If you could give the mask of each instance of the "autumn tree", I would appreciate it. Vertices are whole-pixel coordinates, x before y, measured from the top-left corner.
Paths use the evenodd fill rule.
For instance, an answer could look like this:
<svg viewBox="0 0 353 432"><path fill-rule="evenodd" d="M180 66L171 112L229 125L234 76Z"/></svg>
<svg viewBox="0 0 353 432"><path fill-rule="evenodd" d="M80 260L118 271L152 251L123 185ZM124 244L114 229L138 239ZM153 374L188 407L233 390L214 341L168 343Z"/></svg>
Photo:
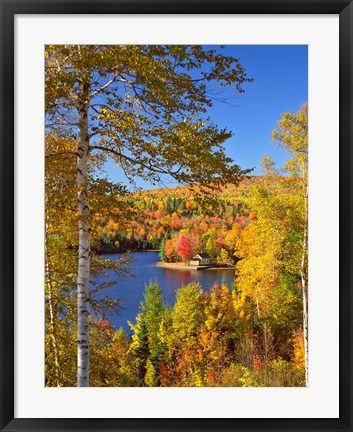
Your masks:
<svg viewBox="0 0 353 432"><path fill-rule="evenodd" d="M91 376L92 386L99 387L106 387L129 386L133 385L133 373L128 361L128 357L127 353L129 345L128 339L123 329L116 331L108 320L101 317L90 322L91 332L91 344L92 348L91 363Z"/></svg>
<svg viewBox="0 0 353 432"><path fill-rule="evenodd" d="M257 341L254 347L253 351L264 368L269 367L270 353L274 344L277 348L276 355L289 359L292 347L290 341L292 333L300 327L302 307L300 283L301 239L301 227L302 203L297 199L296 192L299 182L289 177L278 177L265 187L261 186L255 186L250 189L249 205L256 211L257 217L247 227L242 230L237 240L237 255L241 258L237 265L237 274L236 287L243 293L250 297L256 309L256 314L253 319L257 329L256 333Z"/></svg>
<svg viewBox="0 0 353 432"><path fill-rule="evenodd" d="M175 249L180 258L185 262L189 261L192 257L193 253L193 243L191 238L183 234L181 234L177 240L175 245Z"/></svg>
<svg viewBox="0 0 353 432"><path fill-rule="evenodd" d="M72 349L77 329L76 323L77 317L74 305L76 298L78 237L76 228L79 218L77 208L76 185L76 157L75 153L76 141L63 135L46 134L45 139L45 293L46 317L46 386L70 386L74 385L71 374L71 359L74 353ZM91 314L109 313L118 309L119 301L105 294L101 290L111 285L101 277L107 269L115 271L117 276L127 273L129 260L125 257L114 262L94 254L91 263L90 281L92 289L88 300L90 307ZM95 179L92 174L93 167L98 168L100 161L96 158L88 174L91 180L88 193L91 203L91 207L96 220L91 224L91 248L96 252L100 245L98 220L105 215L109 218L116 194L122 194L125 189L117 184L113 185L104 179Z"/></svg>
<svg viewBox="0 0 353 432"><path fill-rule="evenodd" d="M223 248L221 248L219 255L216 259L217 264L222 265L233 265L234 263L234 261L230 256L227 250Z"/></svg>
<svg viewBox="0 0 353 432"><path fill-rule="evenodd" d="M79 233L77 285L78 345L77 370L77 386L89 386L89 282L91 247L90 231L91 219L88 195L89 183L88 175L91 155L102 154L113 159L131 181L137 176L155 183L167 175L184 184L198 183L202 186L214 185L230 182L235 183L245 172L225 155L222 145L232 134L224 129L219 130L205 115L214 98L210 96L210 87L216 85L221 87L234 85L235 90L243 92L242 84L249 81L242 66L236 58L220 54L216 49L207 49L194 45L153 46L133 45L47 45L45 52L46 106L46 127L48 131L61 129L76 140L77 174L76 181Z"/></svg>
<svg viewBox="0 0 353 432"><path fill-rule="evenodd" d="M175 260L176 256L175 247L175 243L174 239L168 239L166 241L164 249L165 255L167 262L172 262Z"/></svg>
<svg viewBox="0 0 353 432"><path fill-rule="evenodd" d="M70 225L75 226L77 222L77 217L75 213L75 197L73 188L75 172L70 153L75 146L70 139L56 139L52 137L46 137L45 148L46 156L51 159L50 167L46 167L45 177L45 288L46 322L46 386L60 386L67 382L62 375L62 359L67 357L67 349L70 345L70 332L66 325L65 312L71 305L69 294L71 287L75 285L74 275L76 266L75 257L70 252L70 248L77 249L76 229L69 229ZM67 154L65 158L52 156L58 147ZM66 195L65 206L61 201L62 194Z"/></svg>
<svg viewBox="0 0 353 432"><path fill-rule="evenodd" d="M237 287L252 298L256 305L257 314L259 319L267 317L270 313L271 301L271 295L277 283L282 266L283 244L286 235L280 215L281 209L281 200L262 187L254 186L251 190L251 207L257 211L258 218L242 230L241 234L236 241L237 256L241 258L237 265Z"/></svg>
<svg viewBox="0 0 353 432"><path fill-rule="evenodd" d="M214 284L209 292L205 293L205 320L199 336L199 355L204 363L205 379L210 385L214 385L219 379L220 373L227 361L227 357L232 355L231 351L234 351L234 345L233 340L237 323L236 322L237 317L234 308L234 304L232 300L232 295L226 285L222 285Z"/></svg>
<svg viewBox="0 0 353 432"><path fill-rule="evenodd" d="M273 139L283 148L291 154L291 158L286 162L285 167L289 173L299 178L301 183L300 194L301 200L303 204L302 216L301 249L301 259L300 266L301 284L303 304L303 324L306 372L306 385L308 385L308 279L307 275L308 269L307 261L308 249L308 104L304 103L300 108L297 113L288 112L283 114L272 134Z"/></svg>
<svg viewBox="0 0 353 432"><path fill-rule="evenodd" d="M242 259L237 263L237 288L250 297L256 306L257 316L257 340L248 345L253 345L251 356L257 358L257 369L267 371L261 381L270 386L269 375L281 374L285 369L289 373L286 362L290 359L292 348L290 340L293 333L299 334L301 310L305 350L306 365L305 369L307 382L307 229L307 171L308 167L307 150L307 106L306 104L296 113L285 113L273 133L273 137L291 155L284 168L287 175L283 177L279 176L280 171L270 157L264 157L262 161L265 177L251 188L246 202L256 217L251 217L236 238L236 256ZM277 345L276 354L285 357L272 365L270 352Z"/></svg>
<svg viewBox="0 0 353 432"><path fill-rule="evenodd" d="M181 385L196 386L200 385L200 366L196 360L198 345L198 336L204 321L204 309L203 294L201 286L196 283L191 283L178 289L176 296L176 302L172 312L172 324L169 343L171 344L174 352L174 367Z"/></svg>

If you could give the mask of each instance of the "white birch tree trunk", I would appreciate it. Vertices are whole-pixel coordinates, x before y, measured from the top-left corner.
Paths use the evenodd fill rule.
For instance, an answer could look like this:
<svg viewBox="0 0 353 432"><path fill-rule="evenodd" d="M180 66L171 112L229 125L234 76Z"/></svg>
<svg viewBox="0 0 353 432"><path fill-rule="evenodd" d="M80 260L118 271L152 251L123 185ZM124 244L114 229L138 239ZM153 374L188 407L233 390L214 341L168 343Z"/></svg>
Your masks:
<svg viewBox="0 0 353 432"><path fill-rule="evenodd" d="M53 350L54 357L55 371L56 383L57 387L60 387L60 377L61 373L60 368L59 353L57 341L56 320L56 315L54 306L53 301L53 294L52 283L50 275L50 271L48 261L48 256L46 253L46 276L47 292L47 296L49 308L49 316L51 331L51 338Z"/></svg>
<svg viewBox="0 0 353 432"><path fill-rule="evenodd" d="M304 188L304 210L305 212L304 217L303 240L302 250L301 267L300 271L301 275L301 282L303 305L303 334L304 340L305 362L305 374L306 386L308 386L308 288L306 274L307 236L308 238L308 183L306 180Z"/></svg>
<svg viewBox="0 0 353 432"><path fill-rule="evenodd" d="M78 139L77 162L77 176L79 223L79 246L78 267L77 290L77 316L78 324L77 347L77 387L89 387L89 356L90 352L89 335L89 309L88 296L90 265L90 234L89 207L87 190L88 178L88 159L89 147L88 124L88 84L83 83L80 101L78 107Z"/></svg>

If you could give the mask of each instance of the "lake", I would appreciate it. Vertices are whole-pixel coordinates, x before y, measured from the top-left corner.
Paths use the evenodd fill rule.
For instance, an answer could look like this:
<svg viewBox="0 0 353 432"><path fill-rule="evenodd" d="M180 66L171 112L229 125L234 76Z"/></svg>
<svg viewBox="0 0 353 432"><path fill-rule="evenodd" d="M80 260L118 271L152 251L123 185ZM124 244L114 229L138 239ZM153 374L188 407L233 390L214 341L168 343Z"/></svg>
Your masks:
<svg viewBox="0 0 353 432"><path fill-rule="evenodd" d="M115 315L109 319L116 329L122 326L126 332L131 332L130 328L127 323L128 320L135 323L135 318L139 311L140 303L143 299L143 294L145 289L145 285L152 281L157 281L167 305L173 306L175 302L175 291L183 284L187 284L191 282L198 282L202 287L204 291L208 291L215 282L220 283L224 282L231 288L234 277L234 269L207 270L197 271L167 269L155 266L160 259L158 252L144 252L135 252L131 254L135 261L130 265L131 277L126 277L122 280L116 280L116 275L112 272L108 273L109 279L117 282L110 289L106 291L111 297L118 298L122 301L122 308L119 315ZM120 254L104 255L104 257L114 261L119 258Z"/></svg>

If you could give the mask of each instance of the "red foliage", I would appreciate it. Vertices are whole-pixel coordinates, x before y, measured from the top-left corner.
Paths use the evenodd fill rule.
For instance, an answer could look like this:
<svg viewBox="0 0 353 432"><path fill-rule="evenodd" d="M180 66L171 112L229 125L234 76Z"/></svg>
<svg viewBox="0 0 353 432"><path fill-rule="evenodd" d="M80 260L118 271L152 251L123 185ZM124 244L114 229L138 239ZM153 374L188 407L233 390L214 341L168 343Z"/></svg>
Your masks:
<svg viewBox="0 0 353 432"><path fill-rule="evenodd" d="M206 376L207 382L208 382L210 386L215 386L216 382L216 375L214 370L212 369L213 370L209 370L206 372Z"/></svg>
<svg viewBox="0 0 353 432"><path fill-rule="evenodd" d="M101 315L100 318L97 320L95 322L98 327L104 330L109 329L113 328L112 327L111 323L106 319L104 319Z"/></svg>
<svg viewBox="0 0 353 432"><path fill-rule="evenodd" d="M262 367L262 362L263 364L261 357L257 354L256 354L253 359L253 368L256 370L260 370Z"/></svg>
<svg viewBox="0 0 353 432"><path fill-rule="evenodd" d="M177 381L176 375L174 369L164 364L161 364L159 372L159 375L161 386L166 387L168 387L175 386Z"/></svg>
<svg viewBox="0 0 353 432"><path fill-rule="evenodd" d="M172 229L179 229L181 226L181 222L180 218L176 212L175 211L172 215L170 222L170 224L169 224Z"/></svg>
<svg viewBox="0 0 353 432"><path fill-rule="evenodd" d="M175 247L176 252L177 252L180 257L184 262L189 260L192 258L193 252L193 243L191 238L186 236L187 235L182 234L180 236L176 242Z"/></svg>

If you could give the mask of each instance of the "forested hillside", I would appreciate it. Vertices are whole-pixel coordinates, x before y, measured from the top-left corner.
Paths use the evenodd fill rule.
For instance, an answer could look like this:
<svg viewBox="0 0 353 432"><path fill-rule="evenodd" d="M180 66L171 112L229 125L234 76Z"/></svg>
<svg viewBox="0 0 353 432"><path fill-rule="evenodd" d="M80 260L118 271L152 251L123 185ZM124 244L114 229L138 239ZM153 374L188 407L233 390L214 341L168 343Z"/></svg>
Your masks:
<svg viewBox="0 0 353 432"><path fill-rule="evenodd" d="M215 263L233 265L238 259L235 240L243 229L252 221L256 219L256 211L251 209L251 194L255 185L260 188L265 186L272 193L272 189L281 187L282 193L290 195L293 191L293 186L286 178L277 177L277 184L265 177L246 177L238 186L230 184L212 193L212 199L205 201L200 199L197 186L192 188L184 187L157 189L139 192L121 198L117 206L129 207L130 213L135 217L127 226L114 218L102 218L99 232L101 245L100 252L111 253L151 249L160 250L161 260L168 262L187 261L195 254L201 252L206 252Z"/></svg>

